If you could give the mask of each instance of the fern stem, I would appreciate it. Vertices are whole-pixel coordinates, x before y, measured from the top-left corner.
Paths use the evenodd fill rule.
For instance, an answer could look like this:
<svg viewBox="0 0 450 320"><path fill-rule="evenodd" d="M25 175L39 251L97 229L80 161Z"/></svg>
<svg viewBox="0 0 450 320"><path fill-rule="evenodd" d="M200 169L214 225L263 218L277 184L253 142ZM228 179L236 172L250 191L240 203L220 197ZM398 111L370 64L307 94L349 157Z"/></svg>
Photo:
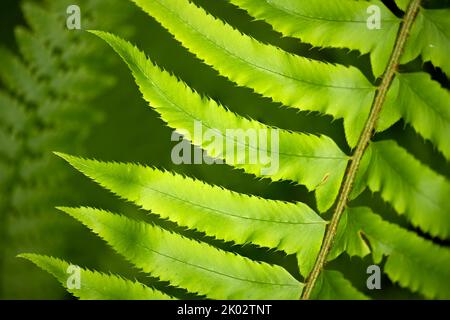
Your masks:
<svg viewBox="0 0 450 320"><path fill-rule="evenodd" d="M370 142L375 129L380 112L385 101L388 90L393 80L408 36L419 9L421 0L412 0L405 14L401 28L396 40L395 46L390 59L389 63L376 94L369 118L360 137L358 144L347 169L344 181L341 188L337 204L331 220L326 232L324 240L314 266L308 278L301 298L306 300L310 298L312 291L325 264L329 252L333 244L339 222L343 212L347 205L361 160Z"/></svg>

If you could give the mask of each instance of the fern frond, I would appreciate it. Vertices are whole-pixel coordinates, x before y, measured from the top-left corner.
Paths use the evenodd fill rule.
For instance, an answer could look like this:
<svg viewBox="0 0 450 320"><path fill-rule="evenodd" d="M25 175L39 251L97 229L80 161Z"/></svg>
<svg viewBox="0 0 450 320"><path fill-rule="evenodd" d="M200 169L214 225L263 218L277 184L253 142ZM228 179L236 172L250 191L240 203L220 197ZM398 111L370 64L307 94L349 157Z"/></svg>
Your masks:
<svg viewBox="0 0 450 320"><path fill-rule="evenodd" d="M188 239L155 226L141 222L134 221L122 216L99 210L88 208L60 208L65 212L81 222L91 229L111 245L114 249L139 268L165 281L169 281L173 285L184 288L193 293L197 293L215 299L295 299L299 297L303 285L294 278L283 268L265 263L253 261L247 258L217 249L207 244Z"/></svg>
<svg viewBox="0 0 450 320"><path fill-rule="evenodd" d="M55 58L50 48L34 34L30 31L23 27L19 27L15 29L15 36L18 47L22 56L26 61L30 67L38 77L47 76L45 77L50 77L56 73L59 69L58 63Z"/></svg>
<svg viewBox="0 0 450 320"><path fill-rule="evenodd" d="M376 88L369 82L359 70L353 67L345 67L341 65L332 65L289 54L274 46L263 44L248 36L242 34L237 30L208 14L202 9L186 0L158 0L152 1L132 0L138 5L157 20L166 28L186 47L208 64L217 69L220 74L229 78L241 86L251 87L254 91L285 105L303 110L316 111L332 115L335 118L343 118L345 131L348 143L352 148L356 145L358 138L367 119ZM354 102L349 105L348 101Z"/></svg>
<svg viewBox="0 0 450 320"><path fill-rule="evenodd" d="M450 95L449 91L441 87L438 82L432 80L429 74L421 72L417 73L399 73L395 79L388 94L387 99L378 123L378 131L382 131L388 128L402 117L408 123L424 138L431 141L444 156L450 161L450 142L448 138L450 135Z"/></svg>
<svg viewBox="0 0 450 320"><path fill-rule="evenodd" d="M383 220L368 208L348 208L347 218L355 228L341 233L345 236L338 241L344 240L348 243L369 241L373 258L375 263L380 263L383 256L387 256L386 262L383 269L392 281L397 282L402 286L408 288L414 292L419 292L428 298L437 298L450 299L450 289L448 285L450 279L450 250L435 244L418 236L414 233L406 230L396 225ZM350 247L346 247L347 254L362 256L361 251L355 251ZM343 224L338 228L346 228ZM339 246L344 247L341 242Z"/></svg>
<svg viewBox="0 0 450 320"><path fill-rule="evenodd" d="M196 180L179 175L133 164L103 163L93 160L86 160L66 155L58 154L84 174L119 196L135 203L144 209L149 210L180 225L201 231L211 236L227 241L231 241L242 245L250 243L269 248L276 248L290 254L296 253L299 258L300 270L304 276L308 274L314 262L320 247L325 229L326 222L307 206L301 203L295 204L264 199L234 192Z"/></svg>
<svg viewBox="0 0 450 320"><path fill-rule="evenodd" d="M68 37L67 29L64 29L64 20L59 19L65 12L65 10L59 11L43 7L36 3L28 1L22 3L22 12L32 32L39 37L42 43L45 43L53 50L57 48L62 49L71 42ZM54 4L51 5L53 8Z"/></svg>
<svg viewBox="0 0 450 320"><path fill-rule="evenodd" d="M53 275L66 289L70 293L83 300L169 300L173 298L159 291L146 286L138 282L124 279L116 275L109 275L81 268L62 260L52 257L34 254L21 254L18 256L32 262L39 267ZM79 273L80 281L80 287L68 287L68 281L71 275L69 267L74 266Z"/></svg>
<svg viewBox="0 0 450 320"><path fill-rule="evenodd" d="M19 101L6 92L0 89L0 125L4 128L6 128L14 133L22 132L25 128L29 119L29 115L26 113L25 108Z"/></svg>
<svg viewBox="0 0 450 320"><path fill-rule="evenodd" d="M434 66L439 67L445 72L447 76L450 76L450 64L448 60L448 52L450 52L450 19L448 18L450 14L450 9L421 9L418 14L406 46L404 54L402 56L401 63L404 64L413 60L420 55L423 61L430 61Z"/></svg>
<svg viewBox="0 0 450 320"><path fill-rule="evenodd" d="M227 110L211 99L201 96L176 78L161 70L145 57L145 55L126 41L108 33L92 31L106 41L124 60L128 64L145 99L160 113L163 120L171 127L180 132L189 132L188 138L196 145L205 149L211 157L225 160L229 164L253 174L260 176L266 176L273 180L290 180L303 184L310 190L316 190L316 194L319 210L325 211L332 205L336 197L346 166L348 158L331 139L325 136L317 136L295 133L279 129L279 141L278 150L272 150L270 141L265 147L252 145L245 138L245 142L237 140L236 137L227 135L227 130L234 128L245 132L249 129L259 132L270 132L274 129L258 122L238 116ZM207 130L213 130L224 142L232 140L236 144L243 147L238 149L233 158L227 154L225 145L219 150L209 141L205 141L194 132L196 121L201 122L203 132ZM279 160L279 169L272 173L264 175L264 165L259 161L253 164L248 161L239 161L246 158L247 150L256 150L258 154L264 153L276 156Z"/></svg>
<svg viewBox="0 0 450 320"><path fill-rule="evenodd" d="M398 214L405 214L406 218L415 226L426 232L446 240L450 235L450 205L447 198L450 193L450 183L446 178L438 174L420 162L393 141L387 140L385 141L375 142L370 145L371 152L364 156L369 157L368 168L362 170L357 180L365 182L372 192L380 192L383 199L392 205Z"/></svg>
<svg viewBox="0 0 450 320"><path fill-rule="evenodd" d="M69 130L73 130L77 129L86 131L84 127L79 127L79 122L98 123L104 120L104 115L98 110L82 108L74 108L74 103L80 99L80 104L84 101L92 99L93 97L87 98L86 92L78 96L77 99L73 97L67 97L68 100L63 100L57 99L51 100L47 100L41 104L39 109L36 111L36 115L44 125L52 125L52 128L57 128L64 132L63 127ZM99 88L103 86L100 85Z"/></svg>
<svg viewBox="0 0 450 320"><path fill-rule="evenodd" d="M64 95L67 99L80 100L87 100L95 98L98 94L98 92L103 92L115 84L115 78L110 75L94 74L92 72L89 68L84 67L80 67L76 69L64 72L57 73L49 82L49 86L52 91ZM69 92L66 91L69 85L73 89Z"/></svg>
<svg viewBox="0 0 450 320"><path fill-rule="evenodd" d="M321 274L319 278L316 286L312 294L312 299L323 300L366 300L369 298L363 294L353 287L350 281L345 278L341 272L329 270L324 270Z"/></svg>
<svg viewBox="0 0 450 320"><path fill-rule="evenodd" d="M389 11L382 2L377 0L365 1L343 0L339 1L329 0L317 0L313 1L305 0L279 0L275 1L267 0L231 0L232 3L247 11L251 15L256 18L267 22L272 25L274 29L285 36L298 38L317 47L325 47L346 48L359 51L363 54L370 53L372 68L375 76L377 77L383 74L392 51L401 20ZM376 5L380 11L380 29L369 29L367 25L369 7Z"/></svg>
<svg viewBox="0 0 450 320"><path fill-rule="evenodd" d="M348 216L348 210L343 212L342 216L339 223L335 238L335 242L328 256L328 261L331 261L335 259L344 252L347 252L350 256L354 256L365 257L371 253L371 249L369 245L361 235L361 227L356 220Z"/></svg>
<svg viewBox="0 0 450 320"><path fill-rule="evenodd" d="M2 61L2 71L0 74L0 79L5 86L12 92L15 92L22 97L27 103L38 103L42 101L46 95L45 89L42 83L39 82L36 77L19 58L6 48L0 47L0 61Z"/></svg>

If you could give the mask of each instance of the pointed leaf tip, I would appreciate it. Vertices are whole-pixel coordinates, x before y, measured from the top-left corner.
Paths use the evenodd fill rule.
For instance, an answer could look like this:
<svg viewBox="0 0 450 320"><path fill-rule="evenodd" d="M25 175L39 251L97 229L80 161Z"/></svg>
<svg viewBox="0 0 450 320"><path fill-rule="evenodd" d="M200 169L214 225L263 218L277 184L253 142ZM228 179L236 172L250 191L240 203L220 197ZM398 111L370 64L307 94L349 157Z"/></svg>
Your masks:
<svg viewBox="0 0 450 320"><path fill-rule="evenodd" d="M60 152L56 151L53 151L52 153L57 156L67 161L68 163L69 161L70 160L67 160L73 157L73 156Z"/></svg>
<svg viewBox="0 0 450 320"><path fill-rule="evenodd" d="M30 260L32 259L32 255L33 256L36 254L26 253L19 253L21 254L17 254L16 257L18 258L27 259L25 260Z"/></svg>

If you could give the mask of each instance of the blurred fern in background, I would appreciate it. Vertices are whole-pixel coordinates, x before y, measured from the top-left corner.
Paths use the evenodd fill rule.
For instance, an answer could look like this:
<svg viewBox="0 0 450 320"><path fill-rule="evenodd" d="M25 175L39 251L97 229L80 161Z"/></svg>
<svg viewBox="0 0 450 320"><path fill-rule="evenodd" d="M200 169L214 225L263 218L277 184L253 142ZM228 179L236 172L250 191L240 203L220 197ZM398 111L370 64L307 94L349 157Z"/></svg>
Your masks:
<svg viewBox="0 0 450 320"><path fill-rule="evenodd" d="M18 52L0 46L0 59L2 66L0 73L1 84L0 95L0 226L1 230L0 253L0 296L8 298L50 298L60 296L60 291L52 293L46 277L30 276L22 264L14 257L25 248L37 250L48 248L61 252L77 250L80 255L87 255L88 251L80 252L81 245L76 239L73 228L63 219L58 219L54 213L54 205L64 199L72 198L77 194L73 180L54 158L52 150L75 150L81 152L94 127L104 120L104 114L99 107L104 96L111 93L117 82L113 73L113 60L104 56L105 49L90 38L82 37L79 30L70 30L66 27L67 7L73 2L64 0L39 2L22 1L21 6L27 25L15 27L15 36ZM130 16L130 10L119 1L83 0L77 2L81 9L83 27L105 27L120 24ZM65 233L67 238L54 237L59 232Z"/></svg>

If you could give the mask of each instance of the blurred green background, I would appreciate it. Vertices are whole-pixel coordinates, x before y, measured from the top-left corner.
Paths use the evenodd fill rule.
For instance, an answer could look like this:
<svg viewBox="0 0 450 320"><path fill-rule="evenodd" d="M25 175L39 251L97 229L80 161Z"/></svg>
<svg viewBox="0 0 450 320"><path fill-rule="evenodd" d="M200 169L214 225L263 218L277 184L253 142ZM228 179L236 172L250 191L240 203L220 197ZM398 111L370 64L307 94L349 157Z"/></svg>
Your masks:
<svg viewBox="0 0 450 320"><path fill-rule="evenodd" d="M186 174L237 191L274 199L293 201L300 200L315 208L314 196L303 187L285 183L270 183L266 180L260 180L224 165L174 165L170 159L170 152L175 143L171 141L171 131L141 97L126 66L102 41L83 31L68 30L64 27L66 15L65 8L70 4L80 5L82 27L110 31L130 40L147 53L155 63L176 75L196 90L217 100L239 114L282 128L331 136L344 151L351 153L344 139L342 121L333 121L331 117L289 109L262 97L245 88L239 88L193 56L156 22L138 9L131 1L112 0L54 1L30 1L4 0L0 3L0 43L25 61L15 37L15 30L20 27L30 28L30 23L22 9L25 2L30 2L41 8L46 15L55 17L57 25L53 39L38 38L48 47L48 41L64 41L64 45L51 54L68 55L58 71L62 74L83 67L91 71L94 82L86 82L94 92L103 76L114 81L97 95L79 98L88 110L99 114L101 121L85 121L81 118L69 126L65 123L73 121L71 114L62 111L54 122L44 126L38 121L29 123L16 135L14 142L25 152L5 157L6 142L0 138L0 169L12 173L0 181L0 229L2 233L0 245L0 299L71 299L52 277L29 263L16 258L16 254L23 252L34 252L57 256L81 265L107 272L116 272L141 281L154 283L155 279L146 278L113 252L108 246L82 226L53 208L60 205L71 206L85 205L102 208L158 223L194 237L204 237L200 234L189 232L154 217L146 217L136 208L120 200L79 174L50 152L57 151L103 160L137 162ZM225 0L194 0L197 4L246 33L262 41L276 45L290 52L313 58L354 65L361 69L370 80L375 81L370 71L368 56L342 50L313 48L294 39L283 38L264 23L254 21L244 12L236 9ZM443 175L450 177L450 167L439 153L401 122L376 139L394 139L422 161ZM381 291L369 292L366 287L366 267L372 263L370 259L340 257L329 266L343 271L358 289L375 298L420 298L390 283L387 278L383 278ZM240 247L233 246L233 250L258 259L283 265L297 277L295 258L252 246ZM30 102L17 90L11 89L3 80L0 84L0 89L24 105L27 114L45 119L47 114L38 112L49 98L45 97L37 102ZM359 201L368 204L387 219L409 227L408 223L396 214L377 196L366 192ZM58 93L65 99L78 99L77 86L69 83ZM446 87L450 87L448 81L442 73L425 64L425 69ZM40 76L37 67L25 62L30 71L43 86L48 86L49 79ZM31 178L24 178L24 173L40 157L50 160L30 173ZM65 139L48 139L38 144L39 138L49 130ZM231 244L205 239L220 247L231 249ZM403 68L414 70L423 67L416 61ZM5 126L0 119L0 129L8 133L15 130ZM9 72L1 60L0 74ZM43 32L39 27L31 32L38 35ZM0 103L0 109L9 107Z"/></svg>

